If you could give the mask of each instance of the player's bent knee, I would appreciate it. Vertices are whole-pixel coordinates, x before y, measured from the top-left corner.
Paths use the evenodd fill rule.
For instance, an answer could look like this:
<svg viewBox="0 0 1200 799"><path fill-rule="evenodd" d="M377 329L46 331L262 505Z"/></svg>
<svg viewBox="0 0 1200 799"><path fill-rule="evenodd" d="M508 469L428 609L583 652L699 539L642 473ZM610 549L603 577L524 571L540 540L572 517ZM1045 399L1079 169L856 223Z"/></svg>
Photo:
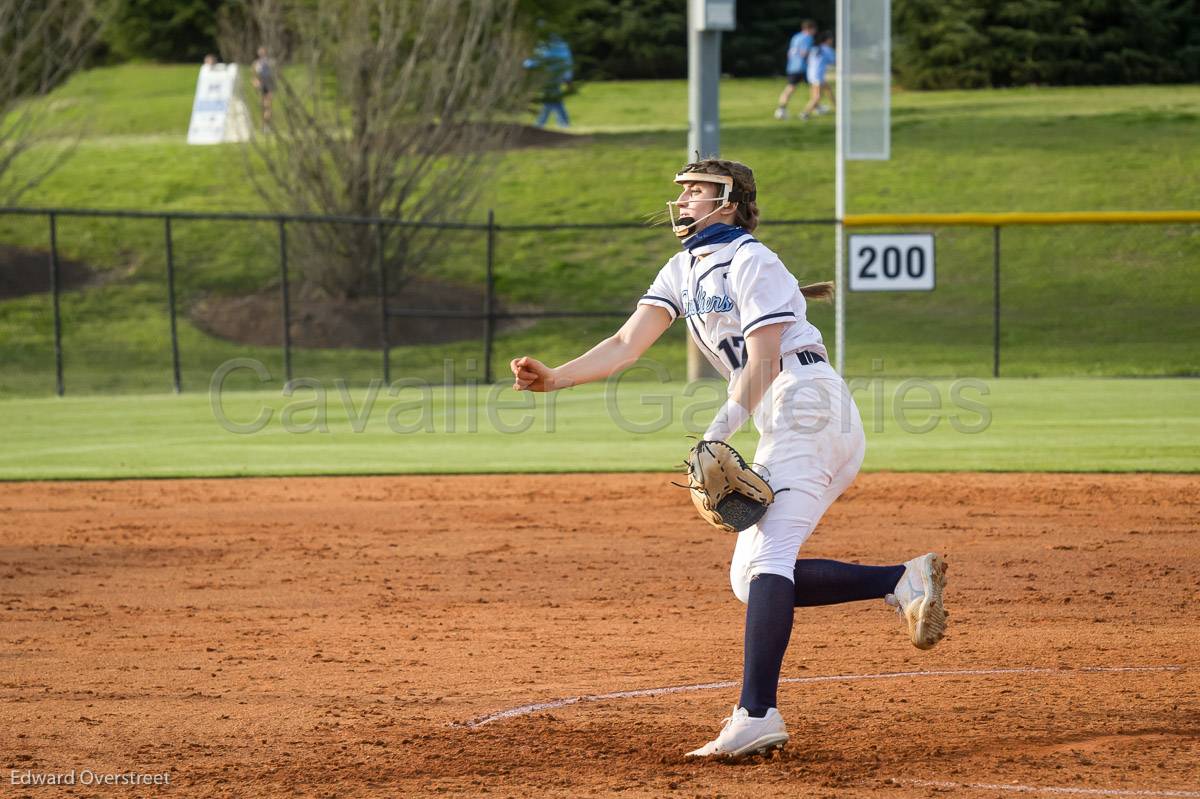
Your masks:
<svg viewBox="0 0 1200 799"><path fill-rule="evenodd" d="M731 587L736 598L744 604L748 604L750 585L753 579L759 575L770 574L780 576L790 581L794 580L795 557L789 561L772 561L759 563L752 561L748 567L743 569L731 570Z"/></svg>
<svg viewBox="0 0 1200 799"><path fill-rule="evenodd" d="M748 603L750 580L751 579L744 570L741 575L736 575L731 572L731 584L732 590L736 598L744 604Z"/></svg>

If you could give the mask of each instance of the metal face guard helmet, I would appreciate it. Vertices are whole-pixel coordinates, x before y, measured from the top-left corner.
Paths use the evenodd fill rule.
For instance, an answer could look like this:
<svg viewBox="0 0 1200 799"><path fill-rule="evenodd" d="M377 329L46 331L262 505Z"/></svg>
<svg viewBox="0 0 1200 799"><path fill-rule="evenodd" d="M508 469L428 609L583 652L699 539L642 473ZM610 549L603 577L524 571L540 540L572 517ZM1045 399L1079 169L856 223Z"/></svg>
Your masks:
<svg viewBox="0 0 1200 799"><path fill-rule="evenodd" d="M680 185L691 182L706 182L719 184L723 187L720 196L699 201L709 201L719 203L713 210L698 219L687 217L676 217L679 201L670 201L666 203L672 224L672 230L678 238L685 238L694 234L696 225L724 208L734 203L754 201L756 192L745 192L733 189L734 179L730 176L698 172L682 172L675 175L674 182ZM698 202L698 200L692 200L688 202Z"/></svg>

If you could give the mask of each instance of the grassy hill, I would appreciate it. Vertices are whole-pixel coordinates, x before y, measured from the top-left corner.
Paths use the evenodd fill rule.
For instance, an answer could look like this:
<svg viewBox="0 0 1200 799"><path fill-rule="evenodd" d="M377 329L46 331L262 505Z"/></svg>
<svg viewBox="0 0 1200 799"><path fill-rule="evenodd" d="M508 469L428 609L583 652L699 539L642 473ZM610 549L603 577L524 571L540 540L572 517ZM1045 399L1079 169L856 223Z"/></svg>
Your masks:
<svg viewBox="0 0 1200 799"><path fill-rule="evenodd" d="M894 96L893 160L849 164L849 211L976 211L1200 208L1194 165L1199 159L1200 87L1174 86L906 93ZM1199 375L1200 226L1137 227L1009 229L1003 238L1004 375ZM236 146L188 147L184 141L197 69L193 66L128 65L80 74L46 101L55 126L64 135L81 125L85 135L63 167L21 199L24 205L169 210L265 210L245 178L243 155ZM686 87L681 81L587 84L567 103L581 141L575 146L517 150L506 153L474 218L494 207L499 224L642 221L673 194L669 176L685 159ZM61 252L100 272L91 285L63 296L65 376L69 392L161 391L171 385L162 224L154 221L63 218L58 231ZM991 230L945 229L938 232L938 289L933 294L851 295L847 302L848 372L863 375L987 375L991 364ZM832 216L832 119L778 123L770 117L779 81L739 80L722 84L723 154L754 166L766 225L760 233L803 282L828 278L832 269L832 232L824 227L770 226L770 219ZM675 246L668 231L657 228L625 231L502 232L497 241L497 288L506 301L547 307L628 308ZM174 228L185 389L201 390L216 364L239 355L259 358L279 377L278 348L236 345L207 335L188 320L186 310L205 297L244 294L277 281L274 226L260 223L178 222ZM53 355L48 297L38 294L0 301L0 395L45 394L53 390ZM615 321L548 322L505 334L497 343L495 365L525 351L552 361L571 356L611 328ZM373 351L301 349L295 356L295 374L363 382L379 372L379 355ZM482 353L478 339L449 345L396 348L392 374L440 377L445 358L455 359L461 376ZM475 282L483 276L483 242L477 233L452 236L435 272L449 282ZM0 243L44 249L48 230L44 218L0 216ZM678 375L683 361L682 330L675 329L650 355ZM65 144L51 142L19 167L30 172ZM832 340L832 312L814 307L812 317Z"/></svg>

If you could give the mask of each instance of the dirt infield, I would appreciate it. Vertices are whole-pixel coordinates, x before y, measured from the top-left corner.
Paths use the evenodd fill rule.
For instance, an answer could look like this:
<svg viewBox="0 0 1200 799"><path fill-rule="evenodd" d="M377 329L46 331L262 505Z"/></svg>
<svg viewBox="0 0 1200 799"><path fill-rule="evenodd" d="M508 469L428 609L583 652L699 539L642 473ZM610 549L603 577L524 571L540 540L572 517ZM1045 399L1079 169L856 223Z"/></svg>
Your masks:
<svg viewBox="0 0 1200 799"><path fill-rule="evenodd" d="M950 633L937 649L921 653L908 644L896 615L879 602L798 610L779 700L793 739L781 756L738 765L686 763L680 754L712 737L737 697L736 686L702 687L740 676L742 607L728 590L727 568L732 539L703 526L667 475L274 479L0 484L0 754L6 795L353 796L458 795L899 796L1083 795L1200 796L1200 546L1200 480L1193 476L944 475L865 474L822 522L803 555L892 563L934 548L950 560ZM168 773L169 787L84 786L85 775ZM73 770L75 786L34 787L20 782ZM669 687L678 692L603 698L596 695ZM580 701L534 710L527 705L579 697Z"/></svg>

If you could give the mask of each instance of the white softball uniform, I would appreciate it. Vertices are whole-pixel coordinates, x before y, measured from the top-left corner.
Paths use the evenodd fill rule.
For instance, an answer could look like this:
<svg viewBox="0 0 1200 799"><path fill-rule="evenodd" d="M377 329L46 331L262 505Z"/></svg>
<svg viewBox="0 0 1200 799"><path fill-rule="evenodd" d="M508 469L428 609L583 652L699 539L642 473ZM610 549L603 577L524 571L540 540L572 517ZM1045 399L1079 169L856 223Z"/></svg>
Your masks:
<svg viewBox="0 0 1200 799"><path fill-rule="evenodd" d="M639 303L663 307L675 318L682 317L698 347L732 385L746 361L745 337L754 330L771 324L786 324L781 336L782 368L753 414L761 438L753 461L764 468L777 496L760 523L739 533L731 565L730 579L735 595L746 603L751 579L758 574L777 574L792 580L798 551L831 503L854 481L865 455L865 438L859 412L844 381L830 366L820 332L806 320L806 303L797 282L775 253L748 234L727 243L698 248L695 253L681 252L666 263Z"/></svg>

